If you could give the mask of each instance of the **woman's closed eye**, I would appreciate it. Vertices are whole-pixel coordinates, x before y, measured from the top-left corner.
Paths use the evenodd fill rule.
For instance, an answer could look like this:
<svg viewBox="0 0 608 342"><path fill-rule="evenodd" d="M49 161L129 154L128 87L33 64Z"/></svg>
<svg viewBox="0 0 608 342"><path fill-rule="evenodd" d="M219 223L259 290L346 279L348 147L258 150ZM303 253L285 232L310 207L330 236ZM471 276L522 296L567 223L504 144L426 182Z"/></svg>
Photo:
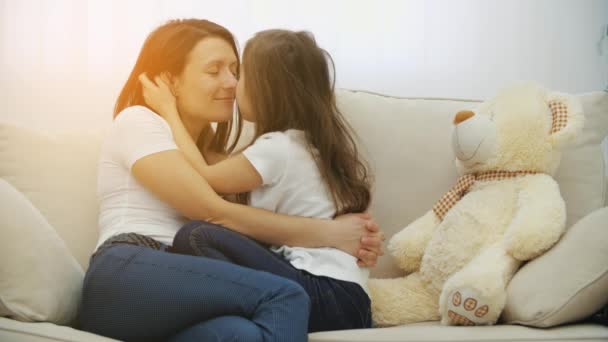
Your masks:
<svg viewBox="0 0 608 342"><path fill-rule="evenodd" d="M206 73L210 75L218 75L219 73L219 68L214 68L206 70Z"/></svg>

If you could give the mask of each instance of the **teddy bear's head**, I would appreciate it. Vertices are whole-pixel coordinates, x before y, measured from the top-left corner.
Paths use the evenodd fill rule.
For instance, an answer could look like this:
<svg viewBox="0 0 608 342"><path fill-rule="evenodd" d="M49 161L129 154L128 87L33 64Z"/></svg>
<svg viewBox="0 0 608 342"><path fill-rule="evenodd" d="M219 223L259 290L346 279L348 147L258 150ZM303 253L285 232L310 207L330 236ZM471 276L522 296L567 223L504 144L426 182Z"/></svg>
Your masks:
<svg viewBox="0 0 608 342"><path fill-rule="evenodd" d="M534 83L527 82L516 84L502 90L493 98L481 104L474 111L460 111L454 118L454 126L452 138L452 145L456 158L456 164L460 174L499 170L510 171L533 171L553 174L559 165L561 147L574 138L583 127L584 119L581 105L575 97L548 91Z"/></svg>

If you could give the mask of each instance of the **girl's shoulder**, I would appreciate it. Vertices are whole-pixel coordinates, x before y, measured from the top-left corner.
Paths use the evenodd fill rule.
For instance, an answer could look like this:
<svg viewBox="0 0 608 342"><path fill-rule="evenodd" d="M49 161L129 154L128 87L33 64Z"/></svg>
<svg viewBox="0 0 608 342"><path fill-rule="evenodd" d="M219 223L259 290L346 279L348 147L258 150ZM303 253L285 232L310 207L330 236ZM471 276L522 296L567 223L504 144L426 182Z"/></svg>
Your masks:
<svg viewBox="0 0 608 342"><path fill-rule="evenodd" d="M266 145L271 144L277 146L283 146L287 148L291 148L303 146L307 146L305 132L300 130L290 129L285 131L279 131L266 133L260 136L255 140L253 144L261 144Z"/></svg>
<svg viewBox="0 0 608 342"><path fill-rule="evenodd" d="M269 140L282 140L287 139L287 137L286 132L280 131L274 131L276 132L271 132L265 133L259 136L256 140L256 142L260 141Z"/></svg>
<svg viewBox="0 0 608 342"><path fill-rule="evenodd" d="M262 139L266 140L271 139L281 140L304 141L306 140L306 135L304 131L295 129L290 129L285 131L279 131L271 132L263 134L255 140Z"/></svg>

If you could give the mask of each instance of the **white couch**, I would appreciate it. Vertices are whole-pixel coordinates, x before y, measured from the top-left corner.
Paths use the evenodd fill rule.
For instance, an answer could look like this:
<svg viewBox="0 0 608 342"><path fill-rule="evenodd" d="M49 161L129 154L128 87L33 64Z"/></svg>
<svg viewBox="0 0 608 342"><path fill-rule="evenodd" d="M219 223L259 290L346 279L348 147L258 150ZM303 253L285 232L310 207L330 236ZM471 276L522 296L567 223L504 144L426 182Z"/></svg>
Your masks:
<svg viewBox="0 0 608 342"><path fill-rule="evenodd" d="M509 289L508 322L541 327L578 320L604 305L608 299L608 250L592 246L605 240L608 233L608 220L606 172L599 143L608 133L608 92L596 92L579 96L587 116L586 128L577 143L564 153L561 166L556 176L568 207L568 227L575 225L576 229L547 254L523 267L513 280ZM339 105L358 133L363 151L374 169L375 179L372 213L388 237L428 210L457 178L450 146L451 119L457 111L474 107L478 101L449 99L398 98L358 91L340 90L338 94ZM42 215L36 219L47 221L65 243L66 248L82 268L86 269L89 256L97 239L96 164L102 127L97 135L44 134L0 123L0 176L22 194ZM399 327L315 333L309 335L310 341L561 341L581 340L594 341L608 340L608 327L586 323L571 324L552 328L537 328L509 324L487 327L445 327L433 321ZM111 341L105 338L48 322L36 323L0 318L0 341ZM1 247L18 244L0 236L0 293L0 313L7 305L6 292L19 291L2 279L9 267L27 268L33 273L53 266L44 265L49 257L42 257L33 264L27 264L17 255L2 255ZM373 277L399 277L400 273L388 255L381 258L379 264L372 272ZM35 283L20 284L32 292L63 284ZM18 227L24 233L14 239L27 242L28 234L34 234L22 226ZM9 215L14 212L10 203L2 203ZM29 255L27 260L36 260L36 255ZM565 261L560 266L555 260Z"/></svg>

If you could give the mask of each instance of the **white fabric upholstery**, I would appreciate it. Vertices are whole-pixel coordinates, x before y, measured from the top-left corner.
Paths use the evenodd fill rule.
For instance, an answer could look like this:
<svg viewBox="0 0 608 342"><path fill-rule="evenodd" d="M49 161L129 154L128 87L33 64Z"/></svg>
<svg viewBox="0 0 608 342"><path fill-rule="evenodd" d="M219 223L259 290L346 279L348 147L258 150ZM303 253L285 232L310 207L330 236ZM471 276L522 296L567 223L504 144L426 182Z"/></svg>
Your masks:
<svg viewBox="0 0 608 342"><path fill-rule="evenodd" d="M544 342L553 341L576 341L580 340L598 342L608 340L608 328L594 325L580 325L560 327L549 329L537 329L514 325L485 326L473 327L451 326L442 326L437 322L426 322L390 328L354 330L324 332L309 334L309 342L382 342L386 341L397 342L445 342L506 341Z"/></svg>
<svg viewBox="0 0 608 342"><path fill-rule="evenodd" d="M451 118L458 111L476 106L479 102L467 100L433 99L404 99L341 89L338 93L338 105L359 135L363 152L370 160L376 179L371 211L388 238L428 210L443 193L453 184L457 177L450 145ZM0 175L26 195L56 229L78 261L85 267L97 237L97 204L95 198L96 162L99 149L99 138L95 136L42 136L31 131L0 124ZM580 96L587 118L587 125L577 144L566 151L556 176L567 204L570 225L591 212L606 205L606 186L599 142L608 134L608 93L597 92ZM608 339L608 328L594 325L578 325L548 330L509 326L464 328L460 327L438 327L433 323L392 328L310 334L311 341L419 341L476 340L564 341L587 338L591 341ZM12 324L17 323L22 331L35 335L40 327L66 336L80 332L68 328L11 321L0 319L0 340L11 340L19 334ZM400 275L389 256L384 256L372 273L372 277L391 277ZM87 334L71 340L94 341L96 337Z"/></svg>
<svg viewBox="0 0 608 342"><path fill-rule="evenodd" d="M455 182L458 176L450 143L453 116L459 111L473 108L478 105L479 101L440 99L418 99L396 98L362 92L343 90L338 93L339 106L358 134L365 154L372 165L376 180L371 211L388 237L397 232L430 209L434 204ZM561 164L555 176L567 206L568 227L586 215L607 204L606 194L607 188L600 142L608 133L608 92L596 92L579 96L586 118L585 128L574 144L563 153ZM388 256L381 259L378 266L372 270L372 276L383 278L397 276L399 271Z"/></svg>
<svg viewBox="0 0 608 342"><path fill-rule="evenodd" d="M93 334L77 330L69 327L61 326L50 323L25 323L5 318L0 317L0 341L13 342L45 342L49 341L72 342L111 342L116 340Z"/></svg>
<svg viewBox="0 0 608 342"><path fill-rule="evenodd" d="M44 216L65 242L72 253L85 270L97 238L97 218L96 179L100 142L99 135L71 134L61 134L45 135L35 131L4 124L0 124L0 176L25 195Z"/></svg>
<svg viewBox="0 0 608 342"><path fill-rule="evenodd" d="M0 179L0 257L0 316L7 316L22 321L30 322L45 321L61 324L69 324L76 318L84 275L83 271L63 241L40 213L22 194L3 179Z"/></svg>
<svg viewBox="0 0 608 342"><path fill-rule="evenodd" d="M509 284L507 302L502 319L508 323L539 327L548 327L583 319L597 311L608 303L608 230L606 226L608 222L608 207L604 207L585 217L568 230L559 243L541 257L531 261L515 275Z"/></svg>

